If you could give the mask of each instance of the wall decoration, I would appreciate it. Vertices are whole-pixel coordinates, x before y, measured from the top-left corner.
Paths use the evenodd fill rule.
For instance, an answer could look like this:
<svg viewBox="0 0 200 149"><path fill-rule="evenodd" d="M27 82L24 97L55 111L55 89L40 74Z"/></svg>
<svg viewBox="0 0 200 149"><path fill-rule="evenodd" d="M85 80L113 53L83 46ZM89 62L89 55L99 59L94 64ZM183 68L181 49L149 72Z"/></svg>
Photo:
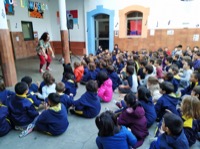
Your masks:
<svg viewBox="0 0 200 149"><path fill-rule="evenodd" d="M66 14L67 19L73 19L73 23L75 26L75 23L78 27L78 10L68 10L67 9ZM56 14L57 20L57 24L60 24L60 18L59 11L57 11Z"/></svg>
<svg viewBox="0 0 200 149"><path fill-rule="evenodd" d="M11 4L10 0L4 0L5 10L6 11L6 15L14 15L14 9L13 0Z"/></svg>
<svg viewBox="0 0 200 149"><path fill-rule="evenodd" d="M35 18L43 18L43 15L44 11L42 9L42 5L44 5L38 2L29 1L28 3L29 5L28 6L29 16Z"/></svg>
<svg viewBox="0 0 200 149"><path fill-rule="evenodd" d="M174 30L170 29L172 30L167 30L167 35L174 35Z"/></svg>

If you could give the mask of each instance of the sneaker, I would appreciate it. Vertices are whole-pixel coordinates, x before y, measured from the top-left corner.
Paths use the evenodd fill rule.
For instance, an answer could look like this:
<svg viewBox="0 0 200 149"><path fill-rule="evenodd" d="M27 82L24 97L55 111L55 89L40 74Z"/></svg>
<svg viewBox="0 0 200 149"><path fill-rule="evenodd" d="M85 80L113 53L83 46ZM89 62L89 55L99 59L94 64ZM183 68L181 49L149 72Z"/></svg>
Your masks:
<svg viewBox="0 0 200 149"><path fill-rule="evenodd" d="M42 69L39 70L40 73L44 73L44 70Z"/></svg>
<svg viewBox="0 0 200 149"><path fill-rule="evenodd" d="M47 71L51 71L53 70L49 67L47 67L46 69Z"/></svg>
<svg viewBox="0 0 200 149"><path fill-rule="evenodd" d="M33 128L36 126L33 124L29 124L26 130L22 131L20 135L19 134L20 139L22 137L24 137L33 131Z"/></svg>

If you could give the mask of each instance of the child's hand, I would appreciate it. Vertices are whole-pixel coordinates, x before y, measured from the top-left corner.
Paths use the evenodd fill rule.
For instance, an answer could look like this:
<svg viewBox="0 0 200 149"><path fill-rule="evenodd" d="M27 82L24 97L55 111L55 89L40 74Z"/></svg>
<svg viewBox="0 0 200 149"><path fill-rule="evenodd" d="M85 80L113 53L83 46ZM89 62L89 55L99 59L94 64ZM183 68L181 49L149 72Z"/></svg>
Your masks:
<svg viewBox="0 0 200 149"><path fill-rule="evenodd" d="M47 110L49 108L48 103L44 102L44 109Z"/></svg>
<svg viewBox="0 0 200 149"><path fill-rule="evenodd" d="M69 96L73 97L73 94L71 93L70 92Z"/></svg>

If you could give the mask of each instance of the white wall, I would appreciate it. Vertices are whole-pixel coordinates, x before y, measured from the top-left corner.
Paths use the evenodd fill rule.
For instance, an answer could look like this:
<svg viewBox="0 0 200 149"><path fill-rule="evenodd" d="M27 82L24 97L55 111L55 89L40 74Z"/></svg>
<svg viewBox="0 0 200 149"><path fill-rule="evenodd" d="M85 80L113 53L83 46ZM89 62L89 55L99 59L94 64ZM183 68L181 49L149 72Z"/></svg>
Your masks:
<svg viewBox="0 0 200 149"><path fill-rule="evenodd" d="M114 22L115 26L119 21L119 16L118 11L125 8L125 7L133 5L139 5L150 8L150 14L148 20L148 28L151 29L182 28L186 27L191 28L195 28L196 24L200 24L200 17L197 15L200 14L200 4L199 0L194 0L190 2L183 2L180 0L123 0L123 2L118 0L106 0L85 0L85 5L84 3L85 9L85 15L86 17L86 13L96 8L97 5L103 5L104 8L108 9L115 10L115 15ZM184 25L183 22L189 23L188 25ZM170 25L167 24L170 19L171 21ZM119 27L118 25L115 29L116 29L120 28ZM157 23L158 20L158 27L156 27Z"/></svg>
<svg viewBox="0 0 200 149"><path fill-rule="evenodd" d="M8 29L8 25L7 24L5 11L4 6L4 2L0 0L0 8L1 12L0 13L1 13L0 18L0 29Z"/></svg>
<svg viewBox="0 0 200 149"><path fill-rule="evenodd" d="M85 29L84 14L84 1L82 0L66 0L66 9L69 10L78 10L78 25L74 25L74 26L73 30L70 30L70 41L85 41L85 32L84 27ZM56 12L59 10L58 5L58 1L56 0L50 0L50 6L49 6L51 9L50 14L51 18L52 32L52 40L56 41L60 41L61 40L60 33L60 24L57 23Z"/></svg>
<svg viewBox="0 0 200 149"><path fill-rule="evenodd" d="M31 21L33 25L33 30L38 32L38 39L43 33L44 32L49 32L51 38L52 34L51 29L50 18L49 11L51 10L45 10L43 16L45 18L41 19L37 18L33 18L29 17L28 10L28 8L22 8L20 2L20 0L17 0L17 6L14 7L15 14L13 16L11 15L7 15L7 19L10 21L10 25L11 29L9 29L13 32L22 32L21 21ZM32 0L34 1L41 2L49 5L49 0Z"/></svg>

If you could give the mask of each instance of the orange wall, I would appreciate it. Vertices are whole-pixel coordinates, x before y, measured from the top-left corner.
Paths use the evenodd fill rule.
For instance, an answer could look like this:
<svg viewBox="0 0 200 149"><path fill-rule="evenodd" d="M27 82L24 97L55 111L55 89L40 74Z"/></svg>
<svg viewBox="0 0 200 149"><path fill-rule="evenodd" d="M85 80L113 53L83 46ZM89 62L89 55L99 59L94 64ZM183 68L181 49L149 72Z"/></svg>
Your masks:
<svg viewBox="0 0 200 149"><path fill-rule="evenodd" d="M148 38L132 38L134 37L126 38L120 38L115 36L115 38L114 40L116 44L118 44L120 49L129 51L138 50L142 49L143 48L151 50L156 50L161 47L167 47L171 50L173 50L176 45L182 44L184 50L186 47L187 46L192 46L190 47L199 46L200 48L200 41L193 41L193 35L196 34L200 34L200 29L198 28L196 29L174 29L174 35L167 35L167 29L161 29L155 30L155 34L154 36L150 36L150 30L148 30L147 37Z"/></svg>

